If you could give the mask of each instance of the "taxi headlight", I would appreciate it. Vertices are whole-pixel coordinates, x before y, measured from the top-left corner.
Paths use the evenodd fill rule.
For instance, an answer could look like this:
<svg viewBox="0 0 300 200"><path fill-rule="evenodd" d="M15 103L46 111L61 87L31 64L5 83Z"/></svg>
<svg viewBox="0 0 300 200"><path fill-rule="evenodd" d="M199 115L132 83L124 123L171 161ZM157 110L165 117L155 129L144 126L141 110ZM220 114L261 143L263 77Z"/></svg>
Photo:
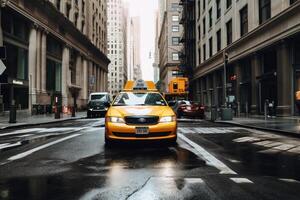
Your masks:
<svg viewBox="0 0 300 200"><path fill-rule="evenodd" d="M106 118L107 122L116 123L125 123L124 119L120 117L108 117Z"/></svg>
<svg viewBox="0 0 300 200"><path fill-rule="evenodd" d="M176 121L176 117L174 116L164 116L166 117L161 117L159 121L161 123L173 122Z"/></svg>

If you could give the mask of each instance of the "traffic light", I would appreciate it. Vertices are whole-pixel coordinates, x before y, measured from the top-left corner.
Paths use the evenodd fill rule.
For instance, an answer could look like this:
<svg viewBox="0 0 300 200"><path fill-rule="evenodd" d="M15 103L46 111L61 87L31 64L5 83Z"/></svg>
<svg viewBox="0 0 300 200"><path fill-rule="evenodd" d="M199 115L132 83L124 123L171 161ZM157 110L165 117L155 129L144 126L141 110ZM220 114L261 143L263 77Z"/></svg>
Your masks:
<svg viewBox="0 0 300 200"><path fill-rule="evenodd" d="M230 77L231 82L232 81L236 81L237 77L237 75L233 75L231 76Z"/></svg>

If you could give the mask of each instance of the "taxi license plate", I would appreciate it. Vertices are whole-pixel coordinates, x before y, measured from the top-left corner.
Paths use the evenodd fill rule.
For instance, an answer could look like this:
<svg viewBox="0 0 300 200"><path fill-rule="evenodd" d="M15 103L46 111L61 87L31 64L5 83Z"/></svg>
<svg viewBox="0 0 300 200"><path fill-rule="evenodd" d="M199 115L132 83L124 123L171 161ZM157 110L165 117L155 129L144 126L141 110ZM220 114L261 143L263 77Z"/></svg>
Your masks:
<svg viewBox="0 0 300 200"><path fill-rule="evenodd" d="M136 131L135 129L136 135L145 135L149 134L149 128L147 127L136 127Z"/></svg>

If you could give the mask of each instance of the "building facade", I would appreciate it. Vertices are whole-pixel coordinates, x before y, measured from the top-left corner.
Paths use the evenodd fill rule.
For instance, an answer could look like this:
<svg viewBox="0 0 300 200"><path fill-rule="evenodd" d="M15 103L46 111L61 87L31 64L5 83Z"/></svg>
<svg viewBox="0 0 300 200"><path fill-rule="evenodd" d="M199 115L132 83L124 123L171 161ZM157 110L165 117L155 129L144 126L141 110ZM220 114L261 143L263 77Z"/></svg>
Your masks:
<svg viewBox="0 0 300 200"><path fill-rule="evenodd" d="M101 91L106 90L107 68L109 61L106 55L107 51L106 45L107 41L106 24L106 1L88 0L78 0L74 1L60 0L45 1L39 0L34 1L16 0L4 1L2 0L3 8L1 8L2 16L1 23L1 27L3 34L3 42L7 50L7 57L4 61L7 68L5 72L0 76L1 88L1 95L3 95L3 104L4 110L8 110L13 101L18 109L32 111L32 113L45 112L51 112L54 104L59 105L64 112L68 112L72 106L76 106L79 108L85 108L89 94L94 91Z"/></svg>
<svg viewBox="0 0 300 200"><path fill-rule="evenodd" d="M180 38L182 35L183 28L179 23L180 20L179 15L181 10L181 6L179 4L179 0L165 0L165 7L166 9L162 16L160 16L162 20L161 25L159 38L158 42L159 54L159 62L160 86L161 92L168 92L168 85L170 81L171 81L173 77L182 76L180 73L180 64L181 66L180 57L180 53L182 49L182 45L180 42Z"/></svg>
<svg viewBox="0 0 300 200"><path fill-rule="evenodd" d="M196 33L195 26L195 0L180 0L180 4L182 7L182 11L180 17L180 24L182 24L183 30L183 31L180 42L183 44L182 53L180 57L181 58L181 62L180 71L182 72L183 76L189 78L187 79L191 80L193 76L193 70L195 69L196 63L196 42L195 37ZM190 94L192 94L193 89L191 84L189 87Z"/></svg>
<svg viewBox="0 0 300 200"><path fill-rule="evenodd" d="M129 34L129 58L128 75L128 79L131 80L137 80L142 78L141 63L140 48L141 50L141 38L140 21L140 17L134 16L136 17L131 17L130 21Z"/></svg>
<svg viewBox="0 0 300 200"><path fill-rule="evenodd" d="M115 95L119 93L123 88L127 80L127 41L128 33L127 35L128 25L127 27L128 19L128 10L123 0L108 0L108 56L111 61L109 66L108 81L108 89L111 95Z"/></svg>
<svg viewBox="0 0 300 200"><path fill-rule="evenodd" d="M195 90L195 98L206 105L216 105L220 106L224 105L225 98L223 90L226 83L227 100L236 104L238 109L241 113L264 114L265 101L274 102L277 116L284 116L298 114L295 98L295 92L300 90L300 12L300 1L294 0L288 0L284 1L278 0L247 0L233 1L229 0L223 1L218 0L210 1L197 0L196 5L196 27L197 67L194 72L193 84L197 86ZM228 61L225 74L224 72L224 55L228 55ZM224 81L224 73L226 78L226 82Z"/></svg>

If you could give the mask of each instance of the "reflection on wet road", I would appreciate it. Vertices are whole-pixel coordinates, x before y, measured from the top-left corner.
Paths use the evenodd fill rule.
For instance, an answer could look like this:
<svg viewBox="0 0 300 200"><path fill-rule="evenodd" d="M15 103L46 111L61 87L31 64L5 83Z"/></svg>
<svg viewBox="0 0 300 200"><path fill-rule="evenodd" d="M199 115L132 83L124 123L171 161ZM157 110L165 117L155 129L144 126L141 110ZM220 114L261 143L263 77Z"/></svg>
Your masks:
<svg viewBox="0 0 300 200"><path fill-rule="evenodd" d="M186 123L181 125L179 129L180 138L177 146L168 146L162 143L134 143L118 144L109 148L105 147L103 138L104 128L95 120L81 120L73 123L72 130L61 130L71 125L59 124L51 128L62 131L56 131L62 135L35 142L1 152L0 181L0 199L147 199L292 199L298 199L300 193L299 189L300 185L296 176L287 176L264 173L257 164L262 162L253 157L258 155L255 148L250 148L242 142L235 142L236 138L253 137L249 130L232 127L216 127L210 124L202 122L196 125ZM65 140L34 152L26 157L5 164L6 159L56 141L75 134L80 136ZM17 136L24 134L43 135L41 131L50 127L36 127L38 130L21 133ZM222 172L223 168L230 169L235 173ZM18 132L18 130L13 130L4 134ZM270 169L270 166L261 166L266 169ZM245 139L240 141L250 141Z"/></svg>

